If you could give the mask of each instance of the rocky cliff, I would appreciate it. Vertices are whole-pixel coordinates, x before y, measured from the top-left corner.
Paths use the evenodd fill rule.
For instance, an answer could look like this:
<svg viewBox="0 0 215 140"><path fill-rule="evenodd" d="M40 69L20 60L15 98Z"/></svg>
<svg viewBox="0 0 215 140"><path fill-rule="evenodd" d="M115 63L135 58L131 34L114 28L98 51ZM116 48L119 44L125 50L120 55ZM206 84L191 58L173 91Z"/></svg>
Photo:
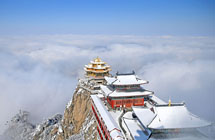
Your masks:
<svg viewBox="0 0 215 140"><path fill-rule="evenodd" d="M66 107L63 115L59 114L54 115L54 116L49 118L41 123L37 125L33 125L32 123L28 122L28 117L29 113L24 111L20 111L8 124L8 128L5 132L3 136L0 136L0 139L9 140L96 140L97 138L96 129L96 125L91 111L90 94L93 94L87 88L83 88L79 82L71 100Z"/></svg>
<svg viewBox="0 0 215 140"><path fill-rule="evenodd" d="M56 139L58 140L62 140L67 139L74 135L75 136L77 137L79 134L82 139L89 140L93 139L94 140L96 139L96 125L94 120L93 119L91 109L90 94L92 94L88 91L78 86L73 96L72 101L70 101L65 110L61 125L62 131L57 134Z"/></svg>

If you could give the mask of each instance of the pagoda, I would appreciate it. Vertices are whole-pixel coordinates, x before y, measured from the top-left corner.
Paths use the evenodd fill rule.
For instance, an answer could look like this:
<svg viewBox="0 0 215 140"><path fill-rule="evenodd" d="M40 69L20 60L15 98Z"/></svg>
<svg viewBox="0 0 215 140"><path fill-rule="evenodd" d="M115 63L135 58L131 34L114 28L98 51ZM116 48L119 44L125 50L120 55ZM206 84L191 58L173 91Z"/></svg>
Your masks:
<svg viewBox="0 0 215 140"><path fill-rule="evenodd" d="M104 82L104 76L110 76L109 71L111 71L111 69L109 65L107 65L107 63L103 61L98 57L96 58L87 65L86 64L84 69L86 73L85 76L90 79L92 79L96 81L96 83L101 84L105 83Z"/></svg>

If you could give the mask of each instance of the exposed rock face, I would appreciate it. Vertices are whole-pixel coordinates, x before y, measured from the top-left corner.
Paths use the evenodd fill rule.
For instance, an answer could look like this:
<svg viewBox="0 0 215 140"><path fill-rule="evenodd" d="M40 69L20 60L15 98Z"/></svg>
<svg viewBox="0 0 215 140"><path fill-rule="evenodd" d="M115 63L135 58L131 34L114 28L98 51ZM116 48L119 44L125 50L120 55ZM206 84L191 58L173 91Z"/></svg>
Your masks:
<svg viewBox="0 0 215 140"><path fill-rule="evenodd" d="M11 121L8 125L10 126L5 132L3 136L0 136L0 140L97 140L96 126L91 110L90 92L85 89L81 88L78 83L78 85L73 95L72 100L68 104L63 114L65 115L57 114L50 118L37 125L33 125L32 123L28 122L29 113L25 111L20 111L20 113L13 117Z"/></svg>
<svg viewBox="0 0 215 140"><path fill-rule="evenodd" d="M34 134L34 140L95 140L97 139L96 126L95 122L92 116L91 108L90 95L91 93L86 90L81 88L77 86L72 99L68 104L64 112L63 118L62 118L60 122L58 118L57 121L51 119L52 125L48 126L46 122L41 125L46 127L42 130L40 125L36 127L41 131L36 131ZM49 119L48 123L51 120Z"/></svg>
<svg viewBox="0 0 215 140"><path fill-rule="evenodd" d="M83 89L78 86L73 96L72 102L68 104L67 108L65 109L64 116L62 122L62 129L63 131L57 135L57 140L67 139L71 137L73 135L75 135L80 134L84 136L80 139L91 139L95 140L96 138L96 125L94 120L93 120L91 109L90 95L91 93Z"/></svg>

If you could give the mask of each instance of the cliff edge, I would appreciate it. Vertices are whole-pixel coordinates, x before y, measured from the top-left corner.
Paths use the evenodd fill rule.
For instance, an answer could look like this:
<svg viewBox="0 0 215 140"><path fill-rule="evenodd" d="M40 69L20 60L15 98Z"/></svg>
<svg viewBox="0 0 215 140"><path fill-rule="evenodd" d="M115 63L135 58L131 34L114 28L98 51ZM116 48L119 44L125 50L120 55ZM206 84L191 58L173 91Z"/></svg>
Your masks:
<svg viewBox="0 0 215 140"><path fill-rule="evenodd" d="M8 128L0 138L1 139L3 138L9 140L65 140L96 140L97 138L96 127L96 123L93 118L91 110L91 102L90 100L91 90L86 90L89 89L80 85L80 80L75 90L72 98L66 107L63 115L57 114L51 117L39 124L35 125L28 121L29 112L21 111L8 123Z"/></svg>
<svg viewBox="0 0 215 140"><path fill-rule="evenodd" d="M79 138L87 140L91 140L91 139L95 140L96 138L96 125L94 119L93 121L93 116L91 110L91 105L90 96L91 92L87 91L86 89L82 88L78 85L72 99L68 104L64 112L64 115L62 121L61 128L62 126L62 131L57 134L56 139L57 140L61 140L68 139L71 137L79 136Z"/></svg>

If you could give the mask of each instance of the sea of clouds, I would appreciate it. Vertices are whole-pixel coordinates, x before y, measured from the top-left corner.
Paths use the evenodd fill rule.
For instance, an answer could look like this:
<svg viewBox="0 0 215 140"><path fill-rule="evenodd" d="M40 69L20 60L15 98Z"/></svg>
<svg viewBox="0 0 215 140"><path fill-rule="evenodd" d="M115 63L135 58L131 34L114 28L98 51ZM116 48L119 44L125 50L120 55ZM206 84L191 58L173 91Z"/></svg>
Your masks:
<svg viewBox="0 0 215 140"><path fill-rule="evenodd" d="M0 37L0 128L5 128L5 123L21 109L31 112L31 119L36 123L58 112L63 114L66 105L72 96L79 77L83 77L84 73L83 66L89 63L89 61L98 56L108 63L112 68L112 74L118 72L128 72L134 70L138 76L150 82L144 88L154 91L156 95L165 101L172 100L172 102L180 102L184 101L189 110L193 113L208 121L215 121L215 51L215 41L214 37L199 37L153 36L102 35L37 35L33 36L14 36ZM5 130L1 129L0 133Z"/></svg>

